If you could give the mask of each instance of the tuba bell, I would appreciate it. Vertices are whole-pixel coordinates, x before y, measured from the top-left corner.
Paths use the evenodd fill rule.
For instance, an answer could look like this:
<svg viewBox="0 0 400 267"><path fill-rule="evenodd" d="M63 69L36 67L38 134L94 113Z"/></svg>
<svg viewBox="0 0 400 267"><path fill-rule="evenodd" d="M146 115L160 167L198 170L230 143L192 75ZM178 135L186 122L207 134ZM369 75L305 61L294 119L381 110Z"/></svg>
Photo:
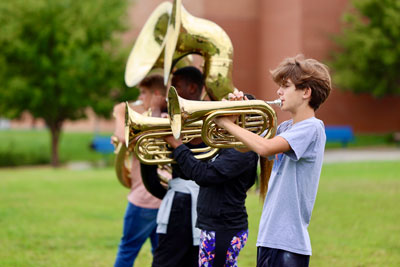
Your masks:
<svg viewBox="0 0 400 267"><path fill-rule="evenodd" d="M173 4L171 16L169 20L166 36L166 40L164 58L164 81L166 85L173 66L173 55L177 53L182 55L193 54L201 55L204 59L203 74L205 78L205 88L209 97L213 100L220 100L228 95L228 93L233 92L234 88L232 81L233 53L233 46L229 37L226 33L220 26L213 22L205 19L195 17L186 11L180 0L175 0Z"/></svg>
<svg viewBox="0 0 400 267"><path fill-rule="evenodd" d="M125 82L128 87L132 87L136 85L154 69L161 68L164 66L164 51L166 40L167 29L172 10L172 4L169 2L163 2L159 5L158 5L147 20L139 34L129 55L125 70ZM171 60L174 64L178 64L177 66L182 67L193 63L193 60L191 56L187 56L176 51L171 54Z"/></svg>

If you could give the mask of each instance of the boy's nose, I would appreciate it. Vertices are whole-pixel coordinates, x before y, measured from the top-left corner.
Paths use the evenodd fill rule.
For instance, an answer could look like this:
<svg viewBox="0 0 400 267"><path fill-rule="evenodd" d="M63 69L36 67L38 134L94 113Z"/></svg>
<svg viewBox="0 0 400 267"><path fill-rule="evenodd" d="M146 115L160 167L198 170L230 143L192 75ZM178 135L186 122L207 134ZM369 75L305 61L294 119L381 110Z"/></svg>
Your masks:
<svg viewBox="0 0 400 267"><path fill-rule="evenodd" d="M277 91L277 95L280 96L282 95L282 91L280 86Z"/></svg>

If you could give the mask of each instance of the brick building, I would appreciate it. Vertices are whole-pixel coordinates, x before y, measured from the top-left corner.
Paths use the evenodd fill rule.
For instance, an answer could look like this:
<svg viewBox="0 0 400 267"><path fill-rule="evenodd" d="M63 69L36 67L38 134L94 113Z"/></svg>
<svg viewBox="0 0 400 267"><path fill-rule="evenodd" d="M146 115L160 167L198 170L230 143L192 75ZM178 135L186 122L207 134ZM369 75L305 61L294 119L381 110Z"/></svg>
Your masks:
<svg viewBox="0 0 400 267"><path fill-rule="evenodd" d="M331 36L340 32L340 18L343 12L347 9L349 4L348 0L242 0L183 0L183 4L189 13L194 16L212 20L223 28L231 38L234 48L234 68L233 75L234 85L241 90L254 94L259 99L272 100L276 98L276 86L272 81L269 74L269 70L274 68L283 58L301 53L307 57L311 57L321 61L326 60L334 46ZM349 93L344 93L335 88L325 104L317 112L317 116L323 120L326 125L351 125L355 132L378 133L400 131L400 116L393 116L400 105L400 97L389 97L381 99L375 99L367 95L356 95ZM137 0L132 3L129 13L130 24L132 28L124 37L127 43L133 43L142 26L156 6L163 1L159 0ZM99 130L112 130L112 123L92 119L92 125L96 124ZM277 111L279 122L288 118L288 115ZM66 124L66 129L76 128L75 124Z"/></svg>

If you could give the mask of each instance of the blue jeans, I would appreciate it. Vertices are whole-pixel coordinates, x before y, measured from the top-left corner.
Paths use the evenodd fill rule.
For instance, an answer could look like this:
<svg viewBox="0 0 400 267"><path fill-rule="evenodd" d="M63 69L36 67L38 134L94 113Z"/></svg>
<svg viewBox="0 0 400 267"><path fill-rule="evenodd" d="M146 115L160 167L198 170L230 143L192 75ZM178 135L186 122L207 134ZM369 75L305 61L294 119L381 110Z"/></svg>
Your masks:
<svg viewBox="0 0 400 267"><path fill-rule="evenodd" d="M132 267L137 256L142 246L148 237L150 237L152 248L152 253L153 253L158 243L158 238L156 232L156 226L157 228L156 220L158 209L151 209L138 207L129 202L124 216L123 235L121 239L114 267L123 267L127 266Z"/></svg>

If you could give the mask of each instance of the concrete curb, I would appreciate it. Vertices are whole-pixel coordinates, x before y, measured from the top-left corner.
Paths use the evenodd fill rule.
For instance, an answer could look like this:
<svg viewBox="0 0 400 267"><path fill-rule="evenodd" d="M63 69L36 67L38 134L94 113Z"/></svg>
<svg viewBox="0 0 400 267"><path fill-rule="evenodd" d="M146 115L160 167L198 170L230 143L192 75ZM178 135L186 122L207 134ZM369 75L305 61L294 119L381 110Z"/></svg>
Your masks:
<svg viewBox="0 0 400 267"><path fill-rule="evenodd" d="M367 149L361 148L359 149L334 149L326 150L324 156L324 163L350 162L369 161L400 161L400 148L377 148Z"/></svg>

